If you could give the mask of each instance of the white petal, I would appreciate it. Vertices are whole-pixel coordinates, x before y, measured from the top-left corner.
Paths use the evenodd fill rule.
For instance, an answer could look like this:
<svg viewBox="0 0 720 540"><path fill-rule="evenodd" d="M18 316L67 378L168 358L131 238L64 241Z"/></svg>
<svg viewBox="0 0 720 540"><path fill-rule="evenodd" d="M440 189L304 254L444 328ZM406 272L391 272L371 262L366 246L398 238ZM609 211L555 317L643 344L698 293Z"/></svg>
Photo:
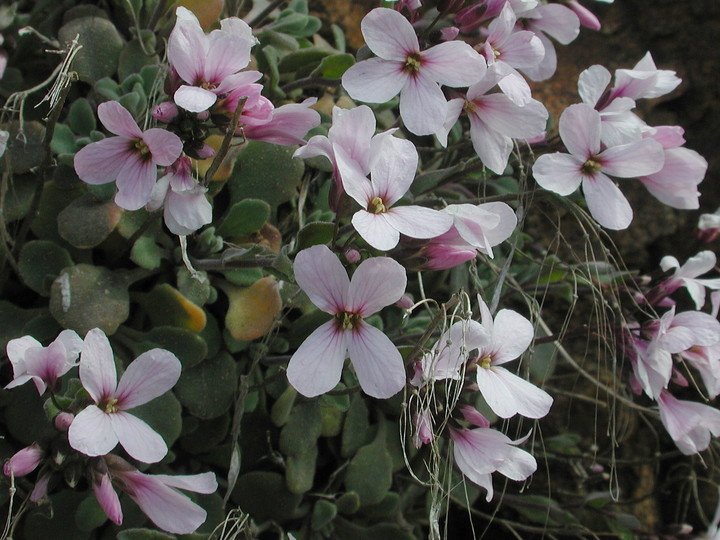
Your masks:
<svg viewBox="0 0 720 540"><path fill-rule="evenodd" d="M347 294L350 281L342 264L336 255L332 253L328 247L323 245L316 245L301 251L296 257L293 267L296 281L314 304L323 311L333 314L344 311L347 304Z"/></svg>
<svg viewBox="0 0 720 540"><path fill-rule="evenodd" d="M611 179L601 173L597 173L591 177L586 177L583 182L583 193L592 216L601 225L609 229L616 230L626 229L632 221L633 213L629 203L621 191Z"/></svg>
<svg viewBox="0 0 720 540"><path fill-rule="evenodd" d="M307 397L314 397L332 390L340 380L343 364L347 353L348 331L342 331L337 329L337 321L333 319L325 323L315 330L300 346L290 359L287 370L287 376L290 383L298 392Z"/></svg>
<svg viewBox="0 0 720 540"><path fill-rule="evenodd" d="M142 420L130 414L121 411L107 415L120 444L131 457L145 463L155 463L164 458L168 451L166 443L161 436Z"/></svg>
<svg viewBox="0 0 720 540"><path fill-rule="evenodd" d="M407 278L405 269L393 259L386 257L374 257L364 261L358 266L351 280L348 295L348 311L360 314L363 318L373 314L381 309L398 301L405 292L407 284Z"/></svg>
<svg viewBox="0 0 720 540"><path fill-rule="evenodd" d="M382 331L362 321L351 332L348 344L349 354L352 363L363 391L370 396L382 399L388 398L394 395L404 387L406 380L406 374L402 357L397 349Z"/></svg>
<svg viewBox="0 0 720 540"><path fill-rule="evenodd" d="M98 456L108 454L118 443L118 439L113 428L109 415L100 410L96 405L90 405L74 417L68 432L68 439L71 447L88 456Z"/></svg>

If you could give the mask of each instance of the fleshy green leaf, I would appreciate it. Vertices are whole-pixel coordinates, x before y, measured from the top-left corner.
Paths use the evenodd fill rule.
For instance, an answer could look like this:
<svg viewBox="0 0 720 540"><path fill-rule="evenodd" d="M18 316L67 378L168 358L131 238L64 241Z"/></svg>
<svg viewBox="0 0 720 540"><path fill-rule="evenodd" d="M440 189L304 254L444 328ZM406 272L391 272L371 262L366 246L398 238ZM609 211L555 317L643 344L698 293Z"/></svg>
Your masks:
<svg viewBox="0 0 720 540"><path fill-rule="evenodd" d="M26 243L21 250L19 257L18 264L20 275L26 285L39 294L49 297L52 282L59 274L61 270L73 264L70 254L65 249L50 241L37 240Z"/></svg>

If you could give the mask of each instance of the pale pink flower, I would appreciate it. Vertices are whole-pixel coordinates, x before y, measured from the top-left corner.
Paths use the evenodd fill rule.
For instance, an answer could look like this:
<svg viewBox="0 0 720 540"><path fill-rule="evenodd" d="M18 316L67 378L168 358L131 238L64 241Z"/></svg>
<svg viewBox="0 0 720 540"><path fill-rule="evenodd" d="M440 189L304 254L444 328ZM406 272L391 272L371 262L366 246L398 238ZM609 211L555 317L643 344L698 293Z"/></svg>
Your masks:
<svg viewBox="0 0 720 540"><path fill-rule="evenodd" d="M496 84L513 75L505 75L499 72L497 64L493 64L486 72L482 80L469 88L465 97L450 100L448 104L448 114L442 129L435 134L442 145L446 146L448 133L463 111L467 113L470 123L470 135L475 151L485 166L497 174L502 174L506 167L513 147L513 139L529 139L540 135L545 129L548 116L547 110L539 101L531 99L521 106L503 93L487 94Z"/></svg>
<svg viewBox="0 0 720 540"><path fill-rule="evenodd" d="M720 207L713 213L709 213L701 214L698 220L698 236L704 243L712 243L720 234Z"/></svg>
<svg viewBox="0 0 720 540"><path fill-rule="evenodd" d="M190 158L183 156L174 164L167 169L165 175L158 180L153 189L146 207L150 212L163 207L163 215L165 223L171 232L178 235L189 235L212 221L212 206L205 194L208 190L197 183L192 176L191 162Z"/></svg>
<svg viewBox="0 0 720 540"><path fill-rule="evenodd" d="M175 534L190 534L203 524L207 516L207 512L189 498L178 491L180 489L197 493L208 494L217 491L217 482L214 473L209 472L195 475L152 475L142 473L117 456L109 455L104 458L107 464L108 473L101 476L94 486L95 494L104 511L115 522L122 521L122 513L117 495L112 488L108 479L112 478L112 484L128 495L153 522L160 529Z"/></svg>
<svg viewBox="0 0 720 540"><path fill-rule="evenodd" d="M417 448L430 443L434 440L433 425L433 418L429 411L425 410L421 410L416 413L413 418L414 422L413 445Z"/></svg>
<svg viewBox="0 0 720 540"><path fill-rule="evenodd" d="M75 169L80 179L89 184L103 184L116 180L118 191L114 199L117 205L128 210L137 210L146 204L157 178L157 165L168 166L175 162L182 152L183 144L179 137L173 133L159 128L152 128L143 132L126 109L116 101L109 101L99 105L97 111L99 119L105 128L116 136L103 139L85 146L75 155L74 162Z"/></svg>
<svg viewBox="0 0 720 540"><path fill-rule="evenodd" d="M127 411L150 401L162 395L173 387L179 378L181 370L181 363L171 352L161 349L153 349L142 354L129 365L118 383L115 363L109 341L101 329L93 329L86 335L79 368L80 380L95 404L88 406L76 416L68 431L69 442L71 447L88 456L99 456L107 454L119 443L133 458L146 463L153 463L162 459L167 453L167 447L162 437L143 421Z"/></svg>
<svg viewBox="0 0 720 540"><path fill-rule="evenodd" d="M619 69L615 71L615 83L608 98L609 102L619 97L628 97L634 100L645 98L655 98L660 97L671 92L681 83L681 79L677 77L674 71L657 69L650 52L647 52L643 58L631 69Z"/></svg>
<svg viewBox="0 0 720 540"><path fill-rule="evenodd" d="M660 285L666 296L681 287L685 287L693 300L697 309L701 309L705 305L706 288L715 290L720 289L720 278L714 278L698 279L698 277L714 269L717 263L715 252L705 250L690 258L681 266L678 260L672 256L666 256L661 259L660 266L665 273L673 268L674 273Z"/></svg>
<svg viewBox="0 0 720 540"><path fill-rule="evenodd" d="M54 392L58 380L74 366L82 347L82 340L73 330L63 330L53 342L46 348L31 336L26 336L8 341L6 350L8 358L13 366L14 380L4 387L10 389L21 385L32 379L40 395L42 395L48 387Z"/></svg>
<svg viewBox="0 0 720 540"><path fill-rule="evenodd" d="M496 71L502 75L513 75L502 77L497 83L510 100L522 107L531 101L531 93L528 83L514 70L535 67L542 61L545 51L543 44L534 32L523 30L517 31L515 27L517 19L516 15L510 4L505 4L498 17L491 22L488 29L488 35L481 51L489 66L496 64Z"/></svg>
<svg viewBox="0 0 720 540"><path fill-rule="evenodd" d="M684 209L699 209L699 200L700 194L696 186L704 179L708 164L702 156L693 150L682 147L685 141L683 137L684 130L678 126L659 126L643 133L644 137L653 139L662 145L664 152L664 164L662 169L656 173L638 178L648 191L662 203L675 208Z"/></svg>
<svg viewBox="0 0 720 540"><path fill-rule="evenodd" d="M584 103L570 106L562 113L559 124L560 137L571 154L558 153L541 155L533 165L533 175L541 187L562 195L569 195L581 186L591 215L604 227L617 230L627 228L632 220L633 212L626 198L615 184L607 175L629 178L647 175L658 171L663 167L664 153L661 145L652 139L643 139L629 144L611 147L601 151L601 124L600 113Z"/></svg>
<svg viewBox="0 0 720 540"><path fill-rule="evenodd" d="M418 206L393 206L408 190L414 179L418 158L418 154L412 142L387 135L373 137L371 144L369 165L371 180L367 179L359 170L356 163L346 157L342 149L335 147L335 157L345 191L363 208L353 215L352 224L360 235L374 248L385 251L392 249L398 244L401 233L412 238L433 238L447 231L453 223L452 217L436 210Z"/></svg>
<svg viewBox="0 0 720 540"><path fill-rule="evenodd" d="M508 418L518 414L531 418L541 418L548 413L553 401L552 397L544 391L501 366L518 358L530 345L534 337L533 325L526 318L514 311L506 309L500 310L494 319L484 301L478 296L484 335L477 340L482 344L478 347L477 364L477 386L493 412L502 418Z"/></svg>
<svg viewBox="0 0 720 540"><path fill-rule="evenodd" d="M242 124L241 129L245 138L253 140L259 140L275 144L290 146L303 143L308 131L318 126L321 121L319 113L310 107L317 102L317 98L309 98L300 103L286 104L271 110L267 118L259 121L252 121L250 116L241 117Z"/></svg>
<svg viewBox="0 0 720 540"><path fill-rule="evenodd" d="M10 478L12 476L17 477L25 476L35 470L42 461L44 455L44 451L37 444L33 444L18 451L12 457L5 461L3 468L3 473Z"/></svg>
<svg viewBox="0 0 720 540"><path fill-rule="evenodd" d="M53 477L52 473L41 473L37 479L29 496L29 501L36 503L47 496L51 481Z"/></svg>
<svg viewBox="0 0 720 540"><path fill-rule="evenodd" d="M477 256L477 252L475 248L464 241L457 231L451 228L448 232L436 238L429 241L426 246L422 249L421 254L426 260L422 267L432 270L440 270L452 268L471 260Z"/></svg>
<svg viewBox="0 0 720 540"><path fill-rule="evenodd" d="M362 61L349 68L342 77L343 86L352 98L369 103L385 103L400 92L400 114L407 129L418 135L428 135L438 131L446 116L447 103L440 86L463 87L473 84L481 78L485 68L485 61L468 43L457 41L444 42L421 52L416 32L406 18L396 11L384 8L375 8L361 22L363 35L368 46L378 57Z"/></svg>
<svg viewBox="0 0 720 540"><path fill-rule="evenodd" d="M175 26L168 39L167 53L170 64L185 83L176 90L173 97L176 104L183 109L196 113L204 111L212 107L220 96L227 94L239 87L253 82L260 78L261 74L255 71L240 72L250 62L250 49L257 41L252 35L252 30L245 22L235 17L221 20L221 28L205 35L195 15L183 6L176 9L177 19Z"/></svg>
<svg viewBox="0 0 720 540"><path fill-rule="evenodd" d="M707 346L696 345L680 353L682 358L699 372L709 398L712 399L720 394L720 342Z"/></svg>
<svg viewBox="0 0 720 540"><path fill-rule="evenodd" d="M486 501L491 501L494 493L491 474L496 471L513 480L522 481L528 478L537 468L537 463L532 455L515 446L525 441L527 437L514 441L495 429L481 427L473 429L458 429L450 428L450 435L454 443L453 447L454 459L460 470L468 479L487 490Z"/></svg>
<svg viewBox="0 0 720 540"><path fill-rule="evenodd" d="M576 0L567 0L566 4L568 8L572 9L579 19L581 25L596 31L601 30L601 24L596 15L583 6Z"/></svg>
<svg viewBox="0 0 720 540"><path fill-rule="evenodd" d="M123 520L123 514L119 498L112 485L112 481L108 473L93 472L94 477L92 484L93 492L98 503L108 518L117 525L121 525Z"/></svg>
<svg viewBox="0 0 720 540"><path fill-rule="evenodd" d="M407 280L404 268L394 260L384 257L371 258L361 262L350 281L340 261L326 246L318 245L301 251L296 258L293 267L297 283L319 309L331 314L333 318L314 331L301 345L291 358L287 370L288 381L296 390L309 398L332 390L340 380L345 358L349 356L362 389L366 394L379 398L391 397L403 388L406 378L402 357L397 349L383 332L362 320L398 300L404 295Z"/></svg>
<svg viewBox="0 0 720 540"><path fill-rule="evenodd" d="M681 452L686 455L693 455L706 449L711 441L711 437L720 435L720 410L707 405L690 401L680 400L664 389L657 399L661 421Z"/></svg>

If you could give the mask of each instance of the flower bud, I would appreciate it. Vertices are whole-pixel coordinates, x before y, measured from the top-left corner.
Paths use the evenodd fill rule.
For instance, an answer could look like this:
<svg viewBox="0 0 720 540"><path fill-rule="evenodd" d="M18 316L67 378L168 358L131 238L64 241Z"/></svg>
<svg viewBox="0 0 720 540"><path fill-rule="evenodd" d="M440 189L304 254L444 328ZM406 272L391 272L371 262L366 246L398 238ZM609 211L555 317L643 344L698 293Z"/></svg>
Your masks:
<svg viewBox="0 0 720 540"><path fill-rule="evenodd" d="M588 9L577 2L577 0L567 0L567 6L577 15L581 25L596 31L601 30L601 24L597 17Z"/></svg>
<svg viewBox="0 0 720 540"><path fill-rule="evenodd" d="M445 42L454 40L458 36L459 32L459 28L454 26L450 26L452 27L447 27L440 30L440 41Z"/></svg>
<svg viewBox="0 0 720 540"><path fill-rule="evenodd" d="M345 257L348 262L352 264L356 264L356 263L360 262L361 258L360 252L356 249L352 248L345 250Z"/></svg>
<svg viewBox="0 0 720 540"><path fill-rule="evenodd" d="M54 424L57 429L62 432L66 432L69 428L74 419L74 415L72 413L64 412L60 412L54 419Z"/></svg>
<svg viewBox="0 0 720 540"><path fill-rule="evenodd" d="M429 444L434 438L432 417L428 410L422 410L414 416L415 432L413 438L413 443L416 448L420 448L423 444Z"/></svg>
<svg viewBox="0 0 720 540"><path fill-rule="evenodd" d="M454 20L461 32L466 33L477 30L486 19L487 6L483 2L465 7L457 13Z"/></svg>
<svg viewBox="0 0 720 540"><path fill-rule="evenodd" d="M35 484L29 498L31 502L37 502L46 497L47 496L49 483L52 477L51 474L42 474L38 479Z"/></svg>
<svg viewBox="0 0 720 540"><path fill-rule="evenodd" d="M152 116L159 121L167 124L173 121L179 114L179 110L177 106L171 101L168 101L161 103L154 108L152 112Z"/></svg>
<svg viewBox="0 0 720 540"><path fill-rule="evenodd" d="M464 405L459 408L465 420L474 425L480 427L486 428L490 426L490 422L476 409L469 405Z"/></svg>
<svg viewBox="0 0 720 540"><path fill-rule="evenodd" d="M198 159L207 159L211 158L215 156L215 152L214 148L207 144L203 143L201 147L195 151L195 153Z"/></svg>
<svg viewBox="0 0 720 540"><path fill-rule="evenodd" d="M407 294L403 294L403 295L395 304L396 306L401 308L402 309L409 309L413 307L414 303L412 299Z"/></svg>
<svg viewBox="0 0 720 540"><path fill-rule="evenodd" d="M3 467L3 473L7 476L13 476L18 477L26 475L33 471L40 463L43 457L43 451L36 443L19 451L6 461Z"/></svg>

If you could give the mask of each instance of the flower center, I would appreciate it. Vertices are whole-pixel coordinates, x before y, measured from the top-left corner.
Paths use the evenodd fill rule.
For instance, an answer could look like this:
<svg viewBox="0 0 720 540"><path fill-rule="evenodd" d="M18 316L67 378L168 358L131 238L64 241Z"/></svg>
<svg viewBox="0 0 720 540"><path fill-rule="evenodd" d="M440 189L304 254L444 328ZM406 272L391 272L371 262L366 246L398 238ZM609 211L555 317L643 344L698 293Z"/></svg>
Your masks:
<svg viewBox="0 0 720 540"><path fill-rule="evenodd" d="M346 330L350 330L357 326L357 324L363 319L358 313L350 312L341 312L337 314L336 313L335 318L339 329Z"/></svg>
<svg viewBox="0 0 720 540"><path fill-rule="evenodd" d="M376 214L385 213L387 210L381 197L375 197L368 203L368 212Z"/></svg>
<svg viewBox="0 0 720 540"><path fill-rule="evenodd" d="M601 163L595 160L594 157L589 158L582 166L581 170L583 174L588 175L592 175L600 172L602 168Z"/></svg>
<svg viewBox="0 0 720 540"><path fill-rule="evenodd" d="M109 414L115 413L119 410L117 406L118 400L117 398L111 398L101 404L100 408L106 413Z"/></svg>
<svg viewBox="0 0 720 540"><path fill-rule="evenodd" d="M491 48L493 55L494 59L498 60L497 59L501 56L501 51L491 46Z"/></svg>
<svg viewBox="0 0 720 540"><path fill-rule="evenodd" d="M218 86L214 83L209 82L203 79L202 79L199 84L200 88L206 89L211 91L216 89L217 87Z"/></svg>
<svg viewBox="0 0 720 540"><path fill-rule="evenodd" d="M489 369L491 366L492 359L490 355L487 355L480 359L478 363L482 368Z"/></svg>
<svg viewBox="0 0 720 540"><path fill-rule="evenodd" d="M465 103L463 107L466 112L469 113L474 113L478 111L479 107L472 101L465 101Z"/></svg>
<svg viewBox="0 0 720 540"><path fill-rule="evenodd" d="M150 154L150 150L147 144L141 139L136 139L133 146L137 153L139 153L141 157L145 157Z"/></svg>
<svg viewBox="0 0 720 540"><path fill-rule="evenodd" d="M412 53L407 56L405 63L404 70L409 73L414 74L419 72L422 61L421 57L419 53Z"/></svg>

